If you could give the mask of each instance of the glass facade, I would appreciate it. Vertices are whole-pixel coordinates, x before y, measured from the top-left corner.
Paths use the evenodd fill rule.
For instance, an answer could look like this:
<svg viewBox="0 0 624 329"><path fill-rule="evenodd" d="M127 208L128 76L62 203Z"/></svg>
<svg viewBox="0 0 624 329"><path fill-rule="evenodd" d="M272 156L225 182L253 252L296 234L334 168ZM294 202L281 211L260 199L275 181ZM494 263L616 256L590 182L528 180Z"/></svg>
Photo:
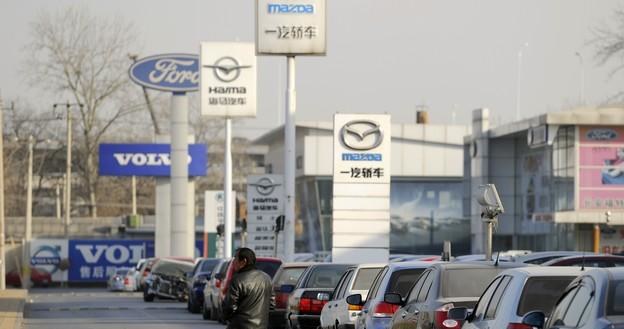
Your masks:
<svg viewBox="0 0 624 329"><path fill-rule="evenodd" d="M554 202L553 207L553 211L563 211L574 210L574 187L575 165L575 126L560 127L552 147L552 162L553 198Z"/></svg>
<svg viewBox="0 0 624 329"><path fill-rule="evenodd" d="M467 253L470 249L470 220L462 215L463 182L459 179L450 181L392 181L391 186L391 220L390 249L392 253L440 254L445 240L450 240L453 244L453 252ZM297 179L297 198L296 253L330 251L332 247L332 182L330 178L307 177Z"/></svg>

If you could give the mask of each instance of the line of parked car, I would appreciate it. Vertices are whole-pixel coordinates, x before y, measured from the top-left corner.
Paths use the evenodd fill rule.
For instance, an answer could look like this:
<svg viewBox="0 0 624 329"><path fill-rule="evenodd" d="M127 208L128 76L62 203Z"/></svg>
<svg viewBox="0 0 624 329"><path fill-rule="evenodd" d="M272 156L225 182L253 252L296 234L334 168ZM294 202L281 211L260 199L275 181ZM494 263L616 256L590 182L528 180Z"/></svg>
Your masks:
<svg viewBox="0 0 624 329"><path fill-rule="evenodd" d="M257 258L257 267L272 276L275 307L269 313L269 328L306 329L413 329L474 329L499 328L504 329L561 328L624 329L624 256L585 254L578 252L538 252L526 254L498 256L496 261L483 261L483 256L459 257L449 262L441 261L438 256L393 255L388 264L342 264L309 262L285 263L275 258ZM203 319L224 322L221 306L234 273L231 259L197 259L152 258L140 261L136 268L116 273L117 279L112 278L108 287L132 291L142 291L144 300L150 303L156 298L186 301L189 313L202 313Z"/></svg>

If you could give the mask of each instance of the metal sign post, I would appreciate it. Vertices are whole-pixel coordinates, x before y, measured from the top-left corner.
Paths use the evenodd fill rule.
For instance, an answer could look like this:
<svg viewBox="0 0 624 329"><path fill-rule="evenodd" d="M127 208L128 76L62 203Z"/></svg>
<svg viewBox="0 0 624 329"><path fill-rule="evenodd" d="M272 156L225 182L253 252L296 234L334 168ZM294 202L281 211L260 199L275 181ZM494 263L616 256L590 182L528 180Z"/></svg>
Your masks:
<svg viewBox="0 0 624 329"><path fill-rule="evenodd" d="M285 253L285 261L292 261L294 256L295 238L295 216L296 142L296 125L295 121L296 105L295 76L295 55L326 55L326 17L325 12L326 0L256 0L256 53L260 55L287 55L287 83L284 136L285 140L284 163L285 223L284 227Z"/></svg>

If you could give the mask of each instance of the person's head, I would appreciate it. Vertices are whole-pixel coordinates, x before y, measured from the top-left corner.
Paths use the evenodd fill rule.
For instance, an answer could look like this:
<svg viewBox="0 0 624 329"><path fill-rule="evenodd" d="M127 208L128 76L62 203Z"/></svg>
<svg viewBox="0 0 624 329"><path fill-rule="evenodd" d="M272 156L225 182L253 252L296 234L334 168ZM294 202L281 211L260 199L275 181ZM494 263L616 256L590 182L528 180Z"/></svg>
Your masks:
<svg viewBox="0 0 624 329"><path fill-rule="evenodd" d="M251 266L255 265L256 261L256 257L254 251L248 248L239 248L236 253L234 259L234 269L236 273L241 269L247 266Z"/></svg>

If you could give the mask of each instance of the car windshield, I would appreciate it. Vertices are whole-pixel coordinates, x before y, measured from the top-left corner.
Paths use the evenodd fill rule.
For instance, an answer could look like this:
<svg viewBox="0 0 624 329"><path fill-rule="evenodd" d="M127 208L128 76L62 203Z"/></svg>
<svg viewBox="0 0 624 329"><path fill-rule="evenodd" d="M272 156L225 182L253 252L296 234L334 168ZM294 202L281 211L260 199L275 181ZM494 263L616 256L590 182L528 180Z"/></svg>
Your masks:
<svg viewBox="0 0 624 329"><path fill-rule="evenodd" d="M366 290L370 289L371 284L375 277L380 272L381 268L361 268L358 272L352 288L352 290Z"/></svg>
<svg viewBox="0 0 624 329"><path fill-rule="evenodd" d="M260 260L256 262L256 268L264 272L270 276L272 279L281 265L281 263L270 261L262 261Z"/></svg>
<svg viewBox="0 0 624 329"><path fill-rule="evenodd" d="M608 316L624 315L624 280L620 280L612 282L609 286L610 288L608 295L607 308L606 312Z"/></svg>
<svg viewBox="0 0 624 329"><path fill-rule="evenodd" d="M402 296L407 296L407 295L414 284L425 269L408 269L396 271L392 273L386 292L398 293Z"/></svg>
<svg viewBox="0 0 624 329"><path fill-rule="evenodd" d="M219 261L218 259L211 259L207 260L203 260L201 265L200 272L210 272L218 265Z"/></svg>
<svg viewBox="0 0 624 329"><path fill-rule="evenodd" d="M479 297L493 278L504 269L496 267L490 268L469 268L447 269L443 272L440 295L443 297Z"/></svg>
<svg viewBox="0 0 624 329"><path fill-rule="evenodd" d="M180 275L184 273L192 271L193 267L193 264L184 262L174 262L162 260L155 265L152 271L155 273L167 275Z"/></svg>
<svg viewBox="0 0 624 329"><path fill-rule="evenodd" d="M306 267L298 267L294 268L284 268L281 273L277 279L275 285L280 288L282 285L295 285L303 272L305 271Z"/></svg>
<svg viewBox="0 0 624 329"><path fill-rule="evenodd" d="M335 288L340 278L344 273L347 269L347 265L330 265L328 266L319 266L313 269L306 283L306 287L311 288Z"/></svg>
<svg viewBox="0 0 624 329"><path fill-rule="evenodd" d="M518 316L522 316L530 311L536 310L540 310L544 312L546 316L549 316L552 309L555 305L556 302L567 286L574 278L572 275L568 277L532 277L527 280L522 292L516 313Z"/></svg>

